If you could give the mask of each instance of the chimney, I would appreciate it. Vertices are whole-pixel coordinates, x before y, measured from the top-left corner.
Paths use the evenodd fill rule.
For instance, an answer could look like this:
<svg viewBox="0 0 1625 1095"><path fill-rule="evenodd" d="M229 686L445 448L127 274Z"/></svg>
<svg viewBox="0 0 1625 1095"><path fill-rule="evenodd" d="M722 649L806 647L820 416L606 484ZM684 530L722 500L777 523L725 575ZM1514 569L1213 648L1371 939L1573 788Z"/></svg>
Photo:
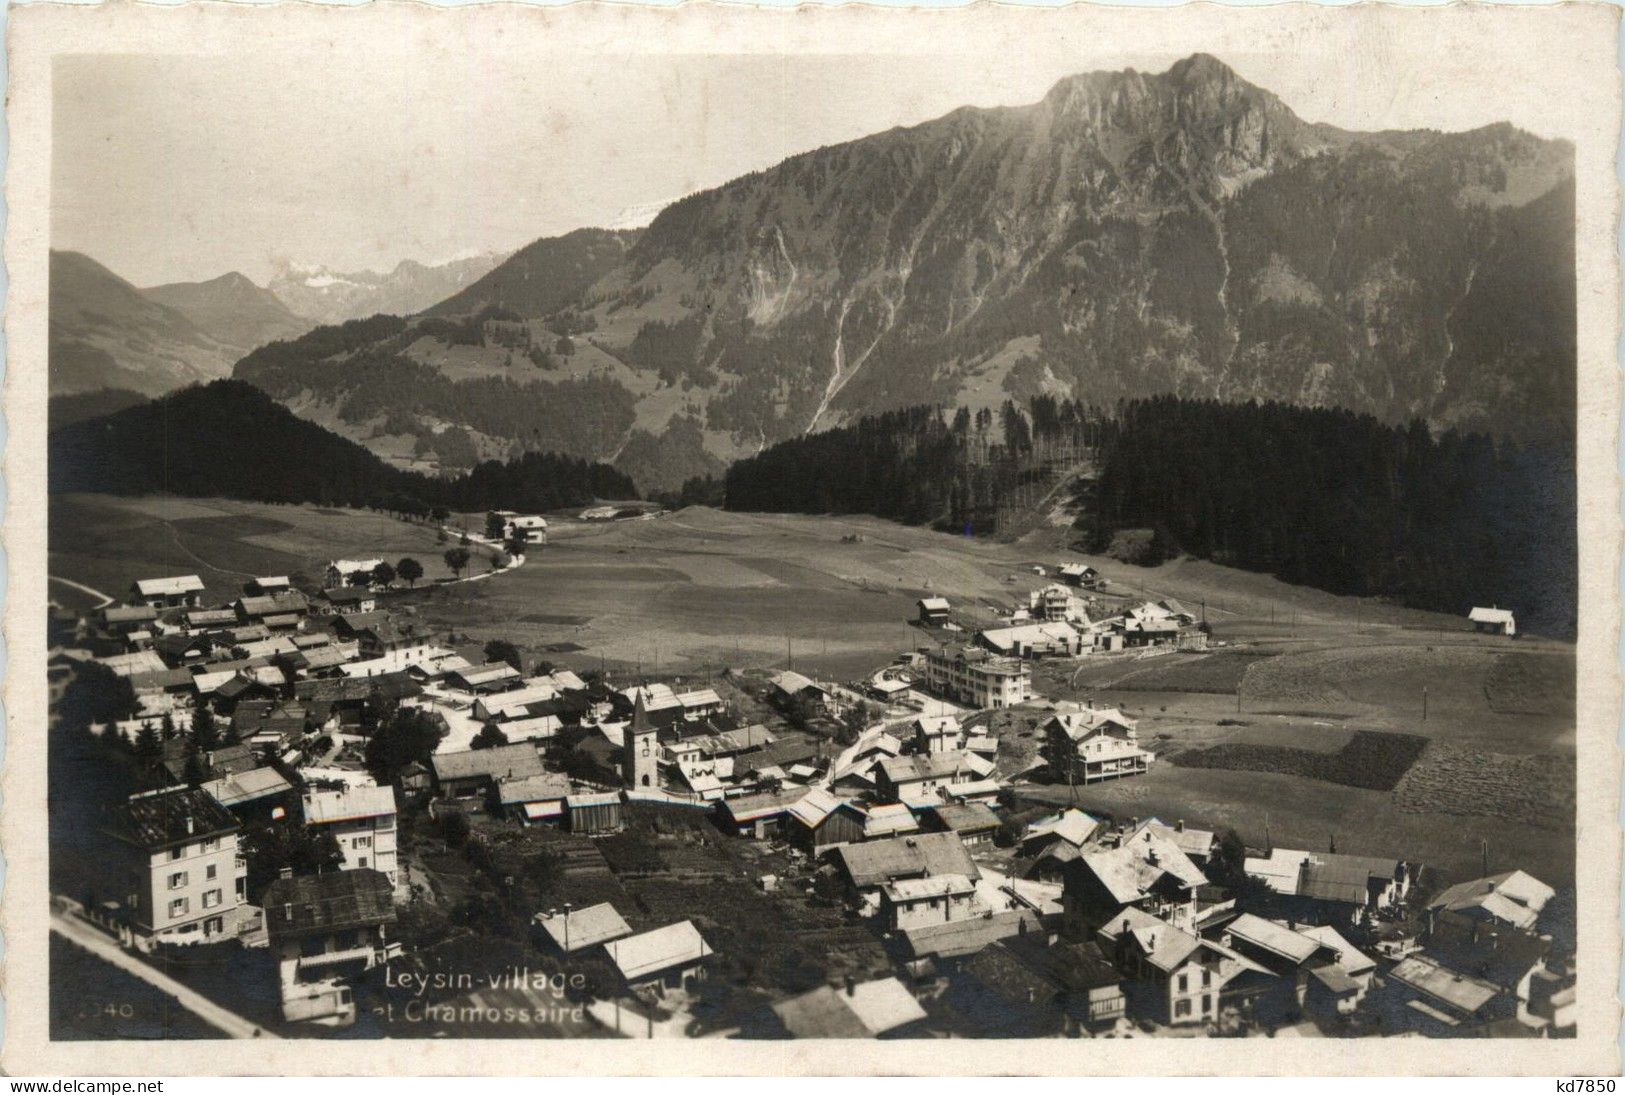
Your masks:
<svg viewBox="0 0 1625 1095"><path fill-rule="evenodd" d="M279 879L291 879L293 875L292 868L289 866L284 866L279 869L278 875Z"/></svg>
<svg viewBox="0 0 1625 1095"><path fill-rule="evenodd" d="M855 996L856 980L852 975L848 974L845 978L846 995L849 997Z"/></svg>
<svg viewBox="0 0 1625 1095"><path fill-rule="evenodd" d="M186 829L189 836L194 834L195 828L195 820L193 816L189 815L186 818Z"/></svg>
<svg viewBox="0 0 1625 1095"><path fill-rule="evenodd" d="M1185 823L1183 819L1177 819L1175 828L1176 832L1184 832L1185 828Z"/></svg>

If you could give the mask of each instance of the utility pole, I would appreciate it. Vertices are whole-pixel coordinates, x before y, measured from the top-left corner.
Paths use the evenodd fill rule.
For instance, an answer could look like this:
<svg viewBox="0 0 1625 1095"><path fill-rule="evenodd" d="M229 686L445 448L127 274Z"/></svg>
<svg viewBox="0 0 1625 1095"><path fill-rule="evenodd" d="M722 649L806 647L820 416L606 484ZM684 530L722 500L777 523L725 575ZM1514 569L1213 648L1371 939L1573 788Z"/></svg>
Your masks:
<svg viewBox="0 0 1625 1095"><path fill-rule="evenodd" d="M1422 721L1426 723L1428 716L1428 689L1425 684L1422 689Z"/></svg>

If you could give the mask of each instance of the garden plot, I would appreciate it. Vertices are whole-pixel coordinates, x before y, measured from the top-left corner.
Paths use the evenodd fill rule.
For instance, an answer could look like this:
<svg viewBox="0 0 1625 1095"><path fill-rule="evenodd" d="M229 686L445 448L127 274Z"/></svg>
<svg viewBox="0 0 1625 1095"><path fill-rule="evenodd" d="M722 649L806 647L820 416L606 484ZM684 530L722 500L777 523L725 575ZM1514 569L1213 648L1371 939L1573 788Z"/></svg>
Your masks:
<svg viewBox="0 0 1625 1095"><path fill-rule="evenodd" d="M1571 757L1545 755L1524 756L1487 752L1452 743L1434 743L1396 788L1395 801L1400 810L1413 813L1495 818L1500 821L1566 831L1574 825L1576 794L1575 760Z"/></svg>
<svg viewBox="0 0 1625 1095"><path fill-rule="evenodd" d="M1176 753L1168 758L1170 764L1189 768L1213 768L1290 775L1353 787L1387 791L1395 788L1427 746L1427 739L1414 735L1362 730L1354 732L1348 742L1333 753L1292 746L1232 742Z"/></svg>

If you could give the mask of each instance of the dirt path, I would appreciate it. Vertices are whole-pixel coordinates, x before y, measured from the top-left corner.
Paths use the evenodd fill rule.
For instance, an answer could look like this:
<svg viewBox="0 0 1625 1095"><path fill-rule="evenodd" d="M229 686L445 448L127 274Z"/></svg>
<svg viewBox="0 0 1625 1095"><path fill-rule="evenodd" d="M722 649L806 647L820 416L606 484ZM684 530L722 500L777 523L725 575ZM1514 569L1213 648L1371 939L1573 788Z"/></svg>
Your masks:
<svg viewBox="0 0 1625 1095"><path fill-rule="evenodd" d="M211 563L201 557L185 544L173 522L164 520L164 525L178 549L195 563L204 568L218 573L254 579L255 575L245 572L219 566Z"/></svg>
<svg viewBox="0 0 1625 1095"><path fill-rule="evenodd" d="M48 576L48 580L73 588L93 597L100 598L100 603L93 606L92 611L99 609L115 603L115 598L99 590L84 584L68 579L54 576Z"/></svg>
<svg viewBox="0 0 1625 1095"><path fill-rule="evenodd" d="M205 1022L231 1037L277 1039L277 1035L214 1003L192 989L128 954L96 929L69 915L53 909L49 929L88 952L174 998L180 1005Z"/></svg>

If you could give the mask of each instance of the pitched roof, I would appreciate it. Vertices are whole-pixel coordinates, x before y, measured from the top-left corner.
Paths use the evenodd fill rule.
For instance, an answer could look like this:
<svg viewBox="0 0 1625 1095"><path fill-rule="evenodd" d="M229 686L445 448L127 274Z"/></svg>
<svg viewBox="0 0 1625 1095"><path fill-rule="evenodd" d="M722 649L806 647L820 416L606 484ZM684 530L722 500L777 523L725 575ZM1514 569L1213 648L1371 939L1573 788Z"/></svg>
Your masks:
<svg viewBox="0 0 1625 1095"><path fill-rule="evenodd" d="M1011 950L1030 965L1052 977L1065 991L1076 992L1122 984L1123 977L1119 970L1110 962L1096 942L1070 942L1060 938L1051 946L1044 935L1011 938L1003 941L997 946Z"/></svg>
<svg viewBox="0 0 1625 1095"><path fill-rule="evenodd" d="M906 929L902 933L908 948L915 957L956 957L974 953L1001 939L1042 930L1039 918L1031 910L1019 909L969 919Z"/></svg>
<svg viewBox="0 0 1625 1095"><path fill-rule="evenodd" d="M964 969L1008 1006L1046 1005L1060 993L1060 986L1046 971L1025 960L1024 954L1010 948L1006 939L988 946L966 962Z"/></svg>
<svg viewBox="0 0 1625 1095"><path fill-rule="evenodd" d="M1243 913L1227 926L1226 930L1233 939L1238 939L1285 958L1300 965L1312 958L1326 945L1281 923L1263 918L1251 913Z"/></svg>
<svg viewBox="0 0 1625 1095"><path fill-rule="evenodd" d="M1299 933L1339 952L1339 966L1349 974L1362 973L1375 968L1376 962L1343 936L1333 927L1328 925L1297 929Z"/></svg>
<svg viewBox="0 0 1625 1095"><path fill-rule="evenodd" d="M971 755L955 750L934 753L914 754L886 758L880 761L880 768L894 785L931 779L939 779L962 772L980 774L979 765L972 765Z"/></svg>
<svg viewBox="0 0 1625 1095"><path fill-rule="evenodd" d="M1166 922L1137 907L1130 906L1120 910L1096 932L1100 938L1116 943L1125 933L1131 936L1147 961L1164 972L1172 972L1202 946L1202 940L1198 936Z"/></svg>
<svg viewBox="0 0 1625 1095"><path fill-rule="evenodd" d="M724 800L720 807L736 825L780 814L792 812L794 806L810 793L798 786L779 790L748 795Z"/></svg>
<svg viewBox="0 0 1625 1095"><path fill-rule="evenodd" d="M926 1012L896 977L856 984L846 992L826 985L770 1005L793 1038L865 1038L874 1037L926 1017Z"/></svg>
<svg viewBox="0 0 1625 1095"><path fill-rule="evenodd" d="M569 954L631 935L632 930L613 905L606 902L579 909L536 914L534 921L562 951Z"/></svg>
<svg viewBox="0 0 1625 1095"><path fill-rule="evenodd" d="M1505 624L1514 622L1514 615L1512 611L1495 608L1475 607L1469 613L1469 620L1476 623L1484 623Z"/></svg>
<svg viewBox="0 0 1625 1095"><path fill-rule="evenodd" d="M1498 920L1517 928L1531 928L1538 919L1540 913L1555 894L1553 889L1520 869L1453 885L1441 892L1429 904L1428 908Z"/></svg>
<svg viewBox="0 0 1625 1095"><path fill-rule="evenodd" d="M139 580L134 583L136 589L141 596L171 596L204 591L205 585L196 574L180 576Z"/></svg>
<svg viewBox="0 0 1625 1095"><path fill-rule="evenodd" d="M1500 994L1498 986L1450 969L1429 956L1419 954L1406 957L1389 972L1388 977L1422 994L1445 1003L1469 1015L1476 1013Z"/></svg>
<svg viewBox="0 0 1625 1095"><path fill-rule="evenodd" d="M1043 729L1046 734L1052 726L1059 729L1072 741L1079 742L1105 728L1117 726L1130 730L1136 728L1136 720L1128 717L1120 709L1100 707L1076 711L1060 712L1052 716L1044 725Z"/></svg>
<svg viewBox="0 0 1625 1095"><path fill-rule="evenodd" d="M1141 824L1143 828L1148 828L1157 835L1179 846L1187 855L1208 857L1211 853L1216 837L1212 831L1183 827L1170 826L1154 817Z"/></svg>
<svg viewBox="0 0 1625 1095"><path fill-rule="evenodd" d="M805 1039L862 1039L873 1035L846 1003L840 993L825 984L800 995L776 1002L770 1005L791 1037Z"/></svg>
<svg viewBox="0 0 1625 1095"><path fill-rule="evenodd" d="M635 705L641 699L647 711L654 712L678 708L682 705L677 695L668 684L658 683L636 686L621 690L620 695L629 703Z"/></svg>
<svg viewBox="0 0 1625 1095"><path fill-rule="evenodd" d="M718 705L722 703L721 698L715 690L710 688L706 688L682 693L676 696L677 701L685 708L691 708Z"/></svg>
<svg viewBox="0 0 1625 1095"><path fill-rule="evenodd" d="M339 790L306 792L302 801L306 825L334 823L343 821L393 815L397 812L392 788L384 786L362 786L356 785Z"/></svg>
<svg viewBox="0 0 1625 1095"><path fill-rule="evenodd" d="M842 808L847 808L862 817L864 812L852 802L841 798L825 788L814 788L807 791L788 807L789 816L810 829L815 829L834 812Z"/></svg>
<svg viewBox="0 0 1625 1095"><path fill-rule="evenodd" d="M268 886L262 898L267 930L272 940L343 931L394 922L393 889L386 875L375 870L364 868L277 879Z"/></svg>
<svg viewBox="0 0 1625 1095"><path fill-rule="evenodd" d="M1531 969L1543 961L1552 946L1549 939L1513 928L1499 928L1480 933L1476 942L1467 934L1436 933L1424 948L1427 955L1449 968L1507 989L1514 989Z"/></svg>
<svg viewBox="0 0 1625 1095"><path fill-rule="evenodd" d="M980 639L1001 653L1007 653L1018 645L1041 646L1050 643L1059 643L1069 646L1076 645L1080 640L1079 633L1068 623L1061 621L1039 622L1000 628L985 629L980 634Z"/></svg>
<svg viewBox="0 0 1625 1095"><path fill-rule="evenodd" d="M134 623L151 621L157 619L157 610L149 605L120 605L115 603L107 605L102 611L104 620L107 624L124 623Z"/></svg>
<svg viewBox="0 0 1625 1095"><path fill-rule="evenodd" d="M437 779L441 781L482 777L494 778L510 777L525 777L543 774L546 770L535 746L527 741L484 749L435 754L431 758L431 764Z"/></svg>
<svg viewBox="0 0 1625 1095"><path fill-rule="evenodd" d="M384 560L377 558L368 558L366 559L336 559L329 562L329 567L343 574L347 574L364 571L370 572L376 569Z"/></svg>
<svg viewBox="0 0 1625 1095"><path fill-rule="evenodd" d="M961 832L982 832L997 828L1000 822L996 814L985 803L955 803L939 805L932 808L937 821L950 831Z"/></svg>
<svg viewBox="0 0 1625 1095"><path fill-rule="evenodd" d="M308 601L304 594L298 591L292 590L267 595L241 597L238 603L240 611L247 616L267 616L285 613L305 613L309 607Z"/></svg>
<svg viewBox="0 0 1625 1095"><path fill-rule="evenodd" d="M556 772L544 772L536 775L502 778L497 780L497 789L499 804L506 805L553 800L564 800L572 790L571 781L565 774Z"/></svg>
<svg viewBox="0 0 1625 1095"><path fill-rule="evenodd" d="M1206 884L1206 877L1177 846L1150 833L1143 832L1116 848L1083 853L1077 862L1091 872L1118 904L1130 904L1147 896L1160 879L1166 876L1188 889Z"/></svg>
<svg viewBox="0 0 1625 1095"><path fill-rule="evenodd" d="M1247 857L1244 861L1245 874L1262 880L1272 891L1287 895L1297 895L1303 866L1311 853L1301 850L1274 848L1268 857Z"/></svg>
<svg viewBox="0 0 1625 1095"><path fill-rule="evenodd" d="M785 670L772 675L770 679L777 688L786 695L795 695L807 689L812 689L822 693L828 691L804 675L791 670Z"/></svg>
<svg viewBox="0 0 1625 1095"><path fill-rule="evenodd" d="M201 784L200 789L210 794L225 807L237 806L291 790L292 786L275 768L262 767L230 775Z"/></svg>
<svg viewBox="0 0 1625 1095"><path fill-rule="evenodd" d="M840 846L836 852L853 884L861 888L881 885L890 880L927 874L963 874L973 879L980 878L980 872L957 833L922 833Z"/></svg>
<svg viewBox="0 0 1625 1095"><path fill-rule="evenodd" d="M893 902L917 901L975 892L975 883L964 874L947 874L895 880L887 883L882 889L883 894Z"/></svg>
<svg viewBox="0 0 1625 1095"><path fill-rule="evenodd" d="M1316 899L1363 905L1369 900L1372 881L1392 882L1399 868L1398 860L1333 853L1311 853L1305 861L1298 891L1299 895Z"/></svg>
<svg viewBox="0 0 1625 1095"><path fill-rule="evenodd" d="M605 944L605 951L627 980L635 980L675 967L696 962L711 952L700 933L688 919L647 932L611 941Z"/></svg>
<svg viewBox="0 0 1625 1095"><path fill-rule="evenodd" d="M197 841L235 831L240 827L237 819L209 793L198 788L179 788L136 796L117 809L115 823L121 836L150 851L157 851L174 845Z"/></svg>
<svg viewBox="0 0 1625 1095"><path fill-rule="evenodd" d="M870 806L864 819L864 835L866 839L872 839L919 831L919 825L910 808L904 804Z"/></svg>
<svg viewBox="0 0 1625 1095"><path fill-rule="evenodd" d="M1030 823L1022 841L1023 845L1053 838L1080 849L1101 828L1102 822L1081 810L1069 808L1059 813L1050 815Z"/></svg>

